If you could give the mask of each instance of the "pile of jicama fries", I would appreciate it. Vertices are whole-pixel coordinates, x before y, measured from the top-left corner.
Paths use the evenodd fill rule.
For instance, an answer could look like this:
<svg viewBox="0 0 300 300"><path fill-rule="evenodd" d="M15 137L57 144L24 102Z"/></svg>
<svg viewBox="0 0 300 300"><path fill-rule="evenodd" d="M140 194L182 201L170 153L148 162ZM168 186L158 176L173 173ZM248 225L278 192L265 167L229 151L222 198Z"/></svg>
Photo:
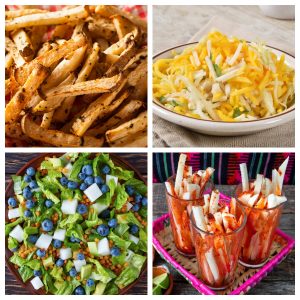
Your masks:
<svg viewBox="0 0 300 300"><path fill-rule="evenodd" d="M51 12L43 9L29 8L6 12L5 30L6 52L5 69L6 73L5 92L8 101L5 112L6 136L14 141L14 145L25 143L27 145L77 147L100 147L104 145L119 147L145 147L147 143L147 115L146 108L147 86L147 22L114 6L106 5L96 6L66 6L62 10Z"/></svg>
<svg viewBox="0 0 300 300"><path fill-rule="evenodd" d="M282 196L282 190L283 182L285 174L289 159L289 156L281 165L278 170L274 169L272 171L272 180L266 178L261 174L257 174L255 182L249 182L248 176L247 165L244 163L240 164L240 168L242 180L242 194L238 195L238 199L247 206L262 209L266 208L270 209L275 207L288 200L285 196Z"/></svg>
<svg viewBox="0 0 300 300"><path fill-rule="evenodd" d="M220 193L215 189L211 194L204 194L204 204L200 206L192 206L192 218L197 228L201 230L200 232L192 226L194 241L199 268L200 277L207 284L216 288L226 286L232 282L238 258L241 240L243 231L234 232L244 224L245 216L241 210L237 211L237 205L236 200L232 198L229 205L219 203Z"/></svg>
<svg viewBox="0 0 300 300"><path fill-rule="evenodd" d="M165 182L166 188L169 194L177 197L181 199L189 200L193 200L198 199L202 194L205 187L214 171L214 168L209 167L205 170L200 170L194 173L192 171L192 167L185 164L187 156L185 154L181 154L179 159L176 177L175 181L175 185L169 181Z"/></svg>

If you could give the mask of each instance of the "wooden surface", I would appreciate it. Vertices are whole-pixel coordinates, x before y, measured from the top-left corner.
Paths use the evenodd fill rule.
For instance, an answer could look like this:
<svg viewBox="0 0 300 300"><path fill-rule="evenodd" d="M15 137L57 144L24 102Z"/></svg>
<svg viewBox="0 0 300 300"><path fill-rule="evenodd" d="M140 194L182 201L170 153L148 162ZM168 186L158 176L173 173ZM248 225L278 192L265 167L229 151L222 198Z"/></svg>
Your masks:
<svg viewBox="0 0 300 300"><path fill-rule="evenodd" d="M6 162L5 166L6 178L6 186L10 178L10 176L14 174L27 162L40 154L24 153L6 153ZM117 154L122 158L127 161L138 170L145 179L147 179L147 154L142 153L128 154ZM9 271L7 267L5 267L5 295L29 295L28 291L21 286L15 279ZM143 295L147 294L147 273L146 271L140 280L134 287L129 290L128 294L135 295Z"/></svg>
<svg viewBox="0 0 300 300"><path fill-rule="evenodd" d="M274 268L270 274L248 292L249 295L291 295L295 294L295 251L293 250L284 261L281 262L278 266ZM284 208L279 228L293 237L295 236L295 190L294 186L285 186L284 188L286 196L288 200ZM164 193L164 184L153 184L153 219L155 219L167 212L167 206ZM172 294L192 295L198 293L177 271L168 264L171 272L174 277L174 286ZM234 186L224 185L218 185L217 188L223 193L227 195L233 195L234 190ZM156 253L155 257L154 266L167 263Z"/></svg>

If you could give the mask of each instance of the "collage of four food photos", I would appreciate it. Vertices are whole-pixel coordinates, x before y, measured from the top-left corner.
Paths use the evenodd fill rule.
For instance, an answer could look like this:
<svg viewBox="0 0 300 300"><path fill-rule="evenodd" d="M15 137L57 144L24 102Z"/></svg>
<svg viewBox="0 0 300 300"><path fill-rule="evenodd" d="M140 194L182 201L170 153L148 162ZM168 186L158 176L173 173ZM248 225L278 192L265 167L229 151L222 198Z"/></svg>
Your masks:
<svg viewBox="0 0 300 300"><path fill-rule="evenodd" d="M5 13L5 119L5 265L4 295L142 295L146 298L163 295L295 295L295 44L295 5L225 5L210 5L201 1L195 5L184 3L161 5L154 2L122 5L100 3L68 5L61 0L60 5L26 5L6 2L2 7Z"/></svg>

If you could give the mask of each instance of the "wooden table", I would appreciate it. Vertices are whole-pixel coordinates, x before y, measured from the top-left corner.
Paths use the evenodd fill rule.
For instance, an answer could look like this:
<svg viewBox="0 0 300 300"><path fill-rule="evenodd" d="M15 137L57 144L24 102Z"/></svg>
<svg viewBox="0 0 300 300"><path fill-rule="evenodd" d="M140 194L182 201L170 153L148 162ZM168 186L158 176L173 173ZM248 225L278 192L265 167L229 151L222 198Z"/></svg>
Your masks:
<svg viewBox="0 0 300 300"><path fill-rule="evenodd" d="M10 176L14 174L27 162L39 154L27 153L6 153L6 165L5 169L6 173L6 186L11 177ZM147 154L142 153L128 154L118 154L119 156L127 161L137 169L146 180L147 176ZM28 291L21 285L9 271L7 267L5 267L5 295L29 295ZM127 294L139 295L143 295L147 294L147 272L144 273L139 282L132 288L130 290Z"/></svg>
<svg viewBox="0 0 300 300"><path fill-rule="evenodd" d="M251 295L290 295L295 295L295 251L293 250L284 261L281 262L278 266L273 269L274 270L258 284L247 293ZM288 200L284 208L279 228L293 237L295 236L295 186L284 186L285 194ZM167 206L164 193L164 184L153 184L153 219L155 219L167 212ZM174 278L174 286L172 294L191 295L198 294L197 290L192 287L175 269L168 265ZM234 186L224 185L220 185L216 187L226 195L233 195ZM162 260L158 254L156 253L154 265L166 264L166 262Z"/></svg>

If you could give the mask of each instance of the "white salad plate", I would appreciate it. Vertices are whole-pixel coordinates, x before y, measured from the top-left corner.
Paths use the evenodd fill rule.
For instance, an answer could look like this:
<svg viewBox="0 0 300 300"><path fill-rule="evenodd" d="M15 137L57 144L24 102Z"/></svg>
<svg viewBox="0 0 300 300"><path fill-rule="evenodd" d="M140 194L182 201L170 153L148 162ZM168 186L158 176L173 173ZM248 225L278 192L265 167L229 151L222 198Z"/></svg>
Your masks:
<svg viewBox="0 0 300 300"><path fill-rule="evenodd" d="M153 99L153 112L160 117L170 122L187 128L193 131L209 135L220 136L234 136L251 134L257 132L276 127L295 119L295 104L286 110L279 114L269 117L256 120L247 121L231 122L219 121L201 120L186 116L181 115L166 108L155 99ZM159 59L170 58L172 57L171 52L175 51L180 54L184 49L198 43L194 42L177 46L163 51L153 57L153 63ZM295 59L292 55L273 47L267 46L271 51L278 56L285 54L285 61L290 67L295 68Z"/></svg>

